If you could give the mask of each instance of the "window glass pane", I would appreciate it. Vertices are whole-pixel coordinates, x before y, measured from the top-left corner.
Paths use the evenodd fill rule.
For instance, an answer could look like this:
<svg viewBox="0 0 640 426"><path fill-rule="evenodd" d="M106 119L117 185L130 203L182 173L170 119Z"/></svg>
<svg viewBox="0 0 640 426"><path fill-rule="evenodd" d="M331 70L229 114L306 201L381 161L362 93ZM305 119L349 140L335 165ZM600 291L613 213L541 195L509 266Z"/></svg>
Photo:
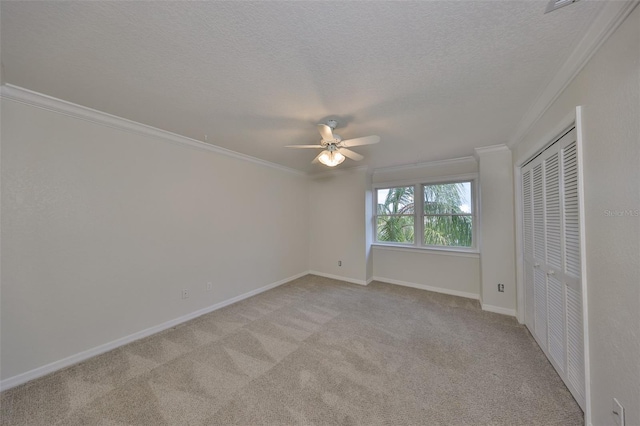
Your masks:
<svg viewBox="0 0 640 426"><path fill-rule="evenodd" d="M424 216L424 245L448 246L472 247L472 215L466 216Z"/></svg>
<svg viewBox="0 0 640 426"><path fill-rule="evenodd" d="M425 214L457 214L472 213L471 182L462 182L460 183L454 183L427 185L424 186L424 204Z"/></svg>
<svg viewBox="0 0 640 426"><path fill-rule="evenodd" d="M413 243L414 241L414 216L377 216L377 241L384 242Z"/></svg>
<svg viewBox="0 0 640 426"><path fill-rule="evenodd" d="M411 186L386 189L377 189L377 214L380 215L405 214L414 214L414 187Z"/></svg>

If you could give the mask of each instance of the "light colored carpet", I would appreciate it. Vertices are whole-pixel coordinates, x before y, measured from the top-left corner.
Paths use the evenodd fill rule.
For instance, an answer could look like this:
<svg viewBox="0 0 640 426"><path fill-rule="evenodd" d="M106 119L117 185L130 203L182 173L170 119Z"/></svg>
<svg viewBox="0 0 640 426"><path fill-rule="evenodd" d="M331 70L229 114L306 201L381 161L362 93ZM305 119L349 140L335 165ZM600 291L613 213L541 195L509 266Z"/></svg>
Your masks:
<svg viewBox="0 0 640 426"><path fill-rule="evenodd" d="M526 329L513 318L481 311L477 301L375 282L365 287L314 276L308 276L53 374L1 394L2 425L335 425L583 425L581 410Z"/></svg>

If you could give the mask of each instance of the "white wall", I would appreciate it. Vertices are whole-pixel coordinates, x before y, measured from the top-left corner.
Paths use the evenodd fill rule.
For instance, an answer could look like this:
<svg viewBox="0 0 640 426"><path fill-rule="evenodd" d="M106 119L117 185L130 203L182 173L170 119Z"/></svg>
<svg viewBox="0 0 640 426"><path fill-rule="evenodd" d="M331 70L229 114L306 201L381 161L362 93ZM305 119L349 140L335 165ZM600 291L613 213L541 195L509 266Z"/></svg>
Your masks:
<svg viewBox="0 0 640 426"><path fill-rule="evenodd" d="M211 152L97 124L4 99L1 104L2 124L2 197L1 378L5 379L306 271L308 267L308 197L305 177ZM190 290L190 298L181 300L182 288ZM208 280L213 282L213 292L205 292Z"/></svg>
<svg viewBox="0 0 640 426"><path fill-rule="evenodd" d="M372 177L370 173L367 173L366 180L365 207L365 245L366 267L366 282L369 283L373 278L373 253L374 227L373 215L374 213L374 201L373 192L371 185Z"/></svg>
<svg viewBox="0 0 640 426"><path fill-rule="evenodd" d="M417 249L374 246L373 253L373 278L387 282L398 283L468 297L478 298L480 290L479 254L468 253L460 254ZM478 171L478 162L472 157L455 159L380 169L374 171L372 179L374 185L400 184L454 178L461 176L475 176Z"/></svg>
<svg viewBox="0 0 640 426"><path fill-rule="evenodd" d="M365 202L368 183L366 170L360 169L331 172L313 178L309 183L309 269L314 272L329 276L340 277L353 282L364 284L367 278L367 258L365 230ZM338 260L342 260L342 266L338 266Z"/></svg>
<svg viewBox="0 0 640 426"><path fill-rule="evenodd" d="M455 176L469 174L478 172L478 165L476 160L472 157L464 157L454 159L415 164L415 165L402 166L383 168L374 170L372 178L372 183L387 183L411 181L426 181L430 179L436 179L448 176Z"/></svg>
<svg viewBox="0 0 640 426"><path fill-rule="evenodd" d="M339 277L363 284L373 279L475 298L479 298L480 286L479 254L471 253L451 253L421 250L372 246L373 238L373 199L371 189L372 182L402 182L407 180L439 178L477 173L477 162L473 157L410 166L376 170L372 175L363 169L330 172L314 177L309 184L310 240L309 262L311 271L328 276ZM338 266L338 259L343 261L342 267Z"/></svg>
<svg viewBox="0 0 640 426"><path fill-rule="evenodd" d="M586 66L538 121L522 143L515 147L514 158L516 164L527 156L535 146L548 141L550 132L579 105L583 105L584 133L584 173L587 281L591 370L591 404L593 425L609 425L615 423L611 412L612 398L616 397L626 407L626 425L640 425L640 216L609 216L606 211L640 210L640 8L636 8L609 39L599 49Z"/></svg>
<svg viewBox="0 0 640 426"><path fill-rule="evenodd" d="M477 254L450 253L391 247L374 246L373 253L373 271L374 279L386 282L408 285L429 290L433 290L471 298L478 298L480 290L480 260Z"/></svg>
<svg viewBox="0 0 640 426"><path fill-rule="evenodd" d="M504 144L495 146L475 149L479 160L479 169L480 227L482 231L481 240L481 300L484 309L515 315L516 303L515 260L515 246L513 171L511 151ZM504 284L504 292L498 292L498 283Z"/></svg>

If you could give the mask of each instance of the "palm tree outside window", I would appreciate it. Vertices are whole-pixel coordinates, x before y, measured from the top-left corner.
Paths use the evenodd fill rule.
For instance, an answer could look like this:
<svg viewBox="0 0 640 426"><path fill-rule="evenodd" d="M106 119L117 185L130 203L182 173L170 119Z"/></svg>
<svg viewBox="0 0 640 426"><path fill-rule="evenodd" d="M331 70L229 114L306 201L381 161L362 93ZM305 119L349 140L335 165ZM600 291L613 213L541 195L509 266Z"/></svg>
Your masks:
<svg viewBox="0 0 640 426"><path fill-rule="evenodd" d="M473 247L473 181L427 184L397 187L376 189L377 204L376 213L376 241L383 243L396 243L408 245L469 248ZM415 212L415 191L421 191L422 204L421 209ZM420 241L415 242L415 235L421 235Z"/></svg>
<svg viewBox="0 0 640 426"><path fill-rule="evenodd" d="M378 200L376 224L377 222L377 241L400 243L414 243L415 228L414 195L414 187L412 186L383 189L378 189L377 194Z"/></svg>

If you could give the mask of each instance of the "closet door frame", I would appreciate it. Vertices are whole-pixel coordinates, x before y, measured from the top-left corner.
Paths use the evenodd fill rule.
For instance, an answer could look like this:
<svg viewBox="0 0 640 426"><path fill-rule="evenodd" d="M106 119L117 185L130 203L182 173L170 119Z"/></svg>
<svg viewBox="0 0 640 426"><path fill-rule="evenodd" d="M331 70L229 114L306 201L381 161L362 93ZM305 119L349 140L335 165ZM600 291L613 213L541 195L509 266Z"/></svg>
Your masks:
<svg viewBox="0 0 640 426"><path fill-rule="evenodd" d="M576 142L578 162L578 189L580 217L581 288L582 294L582 303L585 380L585 424L591 424L591 397L590 374L588 296L587 285L586 254L584 209L583 164L583 120L582 107L578 106L575 110L563 118L550 132L527 151L514 160L514 180L516 204L515 208L516 216L516 279L517 301L517 319L521 324L525 324L525 319L526 308L525 304L524 265L524 235L523 222L524 218L523 205L522 166L555 141L570 128L576 126Z"/></svg>

